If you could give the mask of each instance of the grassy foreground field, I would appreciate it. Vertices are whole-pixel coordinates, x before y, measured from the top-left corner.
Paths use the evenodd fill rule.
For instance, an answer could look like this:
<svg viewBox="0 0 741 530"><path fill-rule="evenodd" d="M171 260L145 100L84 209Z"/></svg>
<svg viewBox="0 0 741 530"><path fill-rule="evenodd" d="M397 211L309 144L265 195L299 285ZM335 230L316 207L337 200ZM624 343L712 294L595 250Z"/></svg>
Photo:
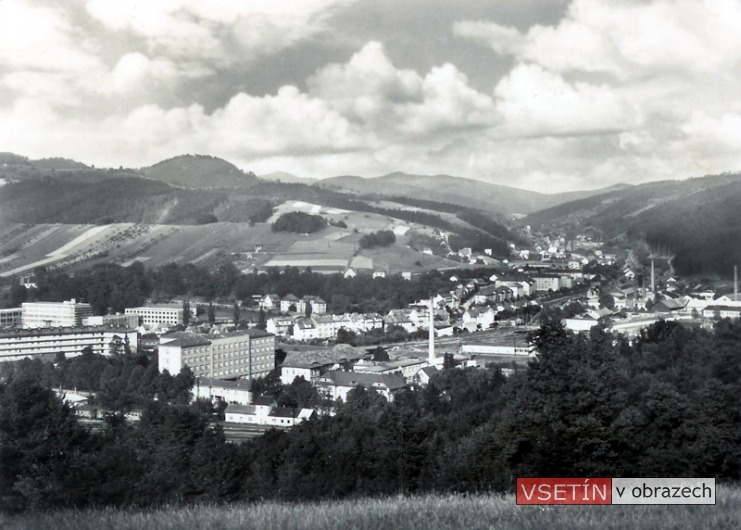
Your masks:
<svg viewBox="0 0 741 530"><path fill-rule="evenodd" d="M206 506L138 511L107 510L71 511L21 516L0 520L0 528L7 529L133 530L192 529L277 530L300 529L417 529L422 530L445 529L533 529L568 530L597 528L601 530L710 528L715 529L741 529L741 488L718 487L717 506L517 506L513 496L432 496L309 503L290 503L270 502L254 504L237 504L220 507Z"/></svg>

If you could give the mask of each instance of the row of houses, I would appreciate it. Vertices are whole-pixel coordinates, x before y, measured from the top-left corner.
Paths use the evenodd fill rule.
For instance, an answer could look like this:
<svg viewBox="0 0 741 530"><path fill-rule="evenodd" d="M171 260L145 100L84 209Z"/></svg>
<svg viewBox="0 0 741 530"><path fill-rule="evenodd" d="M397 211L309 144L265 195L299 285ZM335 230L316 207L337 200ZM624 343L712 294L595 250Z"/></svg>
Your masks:
<svg viewBox="0 0 741 530"><path fill-rule="evenodd" d="M259 299L259 307L266 311L279 311L282 313L298 313L305 314L310 305L312 314L322 315L327 313L327 304L324 300L317 296L305 296L300 299L293 294L289 294L282 298L275 294L267 294Z"/></svg>
<svg viewBox="0 0 741 530"><path fill-rule="evenodd" d="M299 341L318 339L334 339L340 330L350 331L356 333L368 332L373 329L382 329L384 325L383 317L374 313L347 313L340 315L313 315L309 317L292 316L281 316L268 319L266 330L276 335L286 337L290 336Z"/></svg>

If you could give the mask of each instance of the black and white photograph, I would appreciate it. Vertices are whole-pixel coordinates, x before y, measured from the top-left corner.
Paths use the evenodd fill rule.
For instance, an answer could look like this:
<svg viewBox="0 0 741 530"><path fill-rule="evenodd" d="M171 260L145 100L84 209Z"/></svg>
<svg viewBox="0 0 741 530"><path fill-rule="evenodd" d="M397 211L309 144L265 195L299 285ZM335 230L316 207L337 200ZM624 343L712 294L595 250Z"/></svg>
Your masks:
<svg viewBox="0 0 741 530"><path fill-rule="evenodd" d="M624 529L741 529L741 0L0 0L0 530L166 529L292 530Z"/></svg>

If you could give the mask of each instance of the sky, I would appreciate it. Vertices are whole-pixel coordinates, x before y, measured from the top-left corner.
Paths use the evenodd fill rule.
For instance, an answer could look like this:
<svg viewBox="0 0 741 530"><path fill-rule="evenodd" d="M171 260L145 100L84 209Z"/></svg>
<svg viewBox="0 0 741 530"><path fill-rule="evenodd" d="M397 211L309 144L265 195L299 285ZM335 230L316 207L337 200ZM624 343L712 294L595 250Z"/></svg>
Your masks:
<svg viewBox="0 0 741 530"><path fill-rule="evenodd" d="M312 178L351 175L373 177L397 171L427 175L446 174L549 193L666 179L679 179L741 170L741 1L733 0L125 0L0 0L0 150L34 158L65 157L101 167L144 167L183 153L218 156L259 175L279 171Z"/></svg>

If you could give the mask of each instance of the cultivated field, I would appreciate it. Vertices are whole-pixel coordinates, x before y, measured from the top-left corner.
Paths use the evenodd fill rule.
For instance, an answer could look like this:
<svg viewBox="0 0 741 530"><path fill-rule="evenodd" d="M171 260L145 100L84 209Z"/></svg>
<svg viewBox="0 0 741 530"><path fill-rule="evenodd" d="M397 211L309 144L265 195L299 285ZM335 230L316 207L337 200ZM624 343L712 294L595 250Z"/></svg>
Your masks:
<svg viewBox="0 0 741 530"><path fill-rule="evenodd" d="M303 202L289 201L277 207L273 218L290 211L317 213L334 223L345 222L346 228L330 226L311 234L272 232L270 223L247 224L222 222L200 225L174 225L119 223L107 225L68 225L56 224L34 225L10 224L0 227L0 277L29 274L37 267L73 271L102 263L114 263L126 266L138 260L153 268L169 262L197 264L201 266L218 265L228 258L243 270L264 266L291 266L322 271L343 272L357 254L372 259L374 269L390 273L407 271L420 272L427 270L460 267L461 264L438 257L425 255L407 246L413 234L433 235L435 231L428 227L377 214L342 210ZM358 242L364 234L380 230L393 230L397 236L397 243L389 248L360 250Z"/></svg>
<svg viewBox="0 0 741 530"><path fill-rule="evenodd" d="M720 530L741 528L741 492L738 488L718 487L718 505L712 506L517 506L513 496L432 496L293 504L276 502L230 505L222 507L200 506L143 511L106 510L56 513L8 518L0 527L19 530L54 529L82 530L117 529L157 530L177 529L268 530L312 529L363 530L394 529L419 530L500 529L535 529L564 530L596 529L606 530L649 529L653 530L710 528Z"/></svg>

